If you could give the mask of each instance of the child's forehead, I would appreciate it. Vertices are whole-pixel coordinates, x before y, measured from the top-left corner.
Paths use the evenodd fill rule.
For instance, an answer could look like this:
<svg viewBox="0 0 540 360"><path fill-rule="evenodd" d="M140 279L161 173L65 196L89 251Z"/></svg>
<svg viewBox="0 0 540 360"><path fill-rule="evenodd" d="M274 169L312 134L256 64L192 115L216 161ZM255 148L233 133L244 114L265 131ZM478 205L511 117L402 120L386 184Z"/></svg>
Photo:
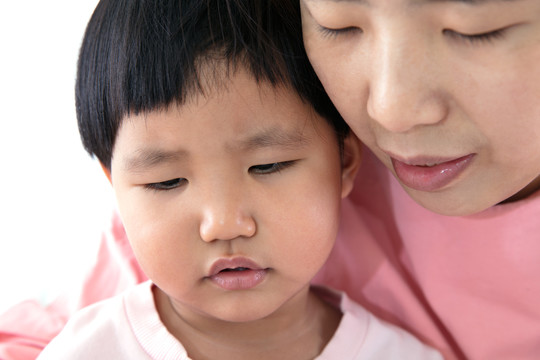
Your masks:
<svg viewBox="0 0 540 360"><path fill-rule="evenodd" d="M334 132L330 125L316 113L291 90L266 83L259 83L248 74L240 72L231 78L230 85L226 91L201 94L195 100L180 104L172 105L165 109L156 110L134 116L127 117L120 128L115 148L115 156L121 167L130 171L144 169L160 164L177 161L181 159L206 157L205 159L227 158L227 154L243 154L255 152L259 154L268 151L292 151L301 149L315 141L334 139Z"/></svg>
<svg viewBox="0 0 540 360"><path fill-rule="evenodd" d="M181 112L186 109L195 110L202 110L210 101L223 99L223 101L234 99L241 103L244 98L247 106L255 100L266 102L281 100L285 98L299 98L298 93L285 81L274 83L266 78L260 77L253 73L248 65L238 62L233 63L222 59L210 58L202 58L196 65L191 77L187 82L181 93L169 102L158 105L152 108L140 112L146 117L154 113L158 114L173 108ZM138 118L139 111L130 111L120 120L120 127L128 119ZM248 87L251 91L250 95L258 95L246 98L246 91Z"/></svg>
<svg viewBox="0 0 540 360"><path fill-rule="evenodd" d="M210 124L210 121L202 121L205 117L218 119L229 126L240 125L245 128L259 127L263 124L267 124L271 128L275 127L271 124L284 123L294 126L304 127L306 123L320 117L316 113L311 105L302 99L292 87L281 84L274 84L264 79L258 79L245 66L229 67L221 65L212 67L208 65L201 69L199 79L196 85L187 90L181 99L177 99L168 104L137 114L127 114L122 120L121 129L125 123L142 122L146 123L176 118L187 126L192 123L205 124Z"/></svg>
<svg viewBox="0 0 540 360"><path fill-rule="evenodd" d="M213 97L218 97L222 94L237 94L241 96L243 92L241 87L249 87L258 89L261 97L266 97L270 93L287 93L287 96L298 96L296 91L284 80L278 83L272 83L269 79L258 76L253 72L250 66L240 61L231 62L223 58L206 57L202 57L196 62L191 85L186 87L181 100L175 105L191 104L195 101L207 100Z"/></svg>

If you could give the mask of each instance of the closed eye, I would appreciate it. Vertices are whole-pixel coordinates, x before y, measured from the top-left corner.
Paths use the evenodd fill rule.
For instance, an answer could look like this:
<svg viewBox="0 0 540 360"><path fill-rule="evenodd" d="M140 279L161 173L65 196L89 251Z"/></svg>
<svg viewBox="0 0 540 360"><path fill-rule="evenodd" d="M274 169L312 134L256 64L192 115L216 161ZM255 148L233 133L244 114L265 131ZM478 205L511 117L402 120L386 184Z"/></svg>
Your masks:
<svg viewBox="0 0 540 360"><path fill-rule="evenodd" d="M181 186L188 182L187 181L187 180L183 178L177 178L169 180L166 181L146 184L145 183L144 187L149 190L162 191L172 190Z"/></svg>
<svg viewBox="0 0 540 360"><path fill-rule="evenodd" d="M337 29L329 28L319 25L318 28L319 32L325 37L333 38L342 35L351 34L357 32L362 32L362 29L359 28L354 26L351 26Z"/></svg>
<svg viewBox="0 0 540 360"><path fill-rule="evenodd" d="M255 174L259 175L263 175L275 173L279 172L285 169L294 165L297 161L298 160L293 160L289 161L279 162L274 163L264 164L251 166L249 169L249 172Z"/></svg>
<svg viewBox="0 0 540 360"><path fill-rule="evenodd" d="M505 32L507 28L502 28L504 29L499 29L483 33L475 34L465 34L457 32L453 30L447 29L443 30L444 34L452 38L459 40L463 40L467 41L471 43L487 43L504 37Z"/></svg>

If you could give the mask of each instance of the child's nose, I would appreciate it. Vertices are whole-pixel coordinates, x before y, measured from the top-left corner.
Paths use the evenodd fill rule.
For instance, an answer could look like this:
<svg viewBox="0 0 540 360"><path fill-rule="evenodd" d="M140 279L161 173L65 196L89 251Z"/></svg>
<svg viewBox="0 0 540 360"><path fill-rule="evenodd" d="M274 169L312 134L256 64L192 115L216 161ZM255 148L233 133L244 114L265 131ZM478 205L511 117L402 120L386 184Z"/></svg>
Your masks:
<svg viewBox="0 0 540 360"><path fill-rule="evenodd" d="M402 32L389 29L380 36L380 40L375 41L369 54L370 62L368 78L369 86L367 109L370 117L381 126L390 132L403 133L416 126L435 124L446 118L448 109L442 85L439 62L444 60L436 50L436 46L427 39L419 37L405 37Z"/></svg>
<svg viewBox="0 0 540 360"><path fill-rule="evenodd" d="M245 196L241 195L239 189L230 190L222 189L212 193L207 199L206 203L202 205L202 218L200 226L200 236L203 241L207 242L211 242L215 240L230 240L241 237L248 238L253 236L256 231L256 222L246 205Z"/></svg>

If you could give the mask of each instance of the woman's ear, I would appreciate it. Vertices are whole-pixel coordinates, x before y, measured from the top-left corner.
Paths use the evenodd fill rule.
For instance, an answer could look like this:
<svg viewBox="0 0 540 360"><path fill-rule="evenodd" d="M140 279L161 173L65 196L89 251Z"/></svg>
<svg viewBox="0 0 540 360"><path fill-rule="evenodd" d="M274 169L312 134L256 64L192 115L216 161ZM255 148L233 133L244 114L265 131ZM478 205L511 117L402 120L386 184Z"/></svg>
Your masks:
<svg viewBox="0 0 540 360"><path fill-rule="evenodd" d="M341 197L344 198L349 195L353 188L355 178L360 167L362 155L362 144L355 134L351 131L348 136L344 139L342 159L342 188Z"/></svg>
<svg viewBox="0 0 540 360"><path fill-rule="evenodd" d="M110 169L105 166L101 161L100 164L100 165L105 175L111 184L112 186L112 179Z"/></svg>

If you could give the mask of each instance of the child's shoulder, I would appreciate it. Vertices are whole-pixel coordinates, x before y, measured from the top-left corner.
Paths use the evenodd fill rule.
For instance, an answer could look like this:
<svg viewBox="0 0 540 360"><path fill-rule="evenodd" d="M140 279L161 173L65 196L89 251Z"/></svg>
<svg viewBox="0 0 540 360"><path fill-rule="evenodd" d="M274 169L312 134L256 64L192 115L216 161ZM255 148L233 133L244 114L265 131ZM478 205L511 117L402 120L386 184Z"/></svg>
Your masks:
<svg viewBox="0 0 540 360"><path fill-rule="evenodd" d="M123 293L112 298L107 299L91 305L80 310L70 319L60 334L47 346L38 359L105 359L113 358L117 359L126 358L150 358L142 349L137 338L133 325L133 319L129 314L135 309L129 309L134 305L128 305L131 299L137 299L141 304L149 302L148 307L154 308L151 285L148 281L127 290ZM148 314L139 314L136 316L148 316Z"/></svg>
<svg viewBox="0 0 540 360"><path fill-rule="evenodd" d="M363 307L351 299L344 293L325 287L313 286L312 289L320 298L334 306L338 307L343 314L340 324L334 335L322 353L317 359L319 360L340 358L353 359L434 359L444 359L437 351L422 343L411 334L404 330L383 320L378 318Z"/></svg>

